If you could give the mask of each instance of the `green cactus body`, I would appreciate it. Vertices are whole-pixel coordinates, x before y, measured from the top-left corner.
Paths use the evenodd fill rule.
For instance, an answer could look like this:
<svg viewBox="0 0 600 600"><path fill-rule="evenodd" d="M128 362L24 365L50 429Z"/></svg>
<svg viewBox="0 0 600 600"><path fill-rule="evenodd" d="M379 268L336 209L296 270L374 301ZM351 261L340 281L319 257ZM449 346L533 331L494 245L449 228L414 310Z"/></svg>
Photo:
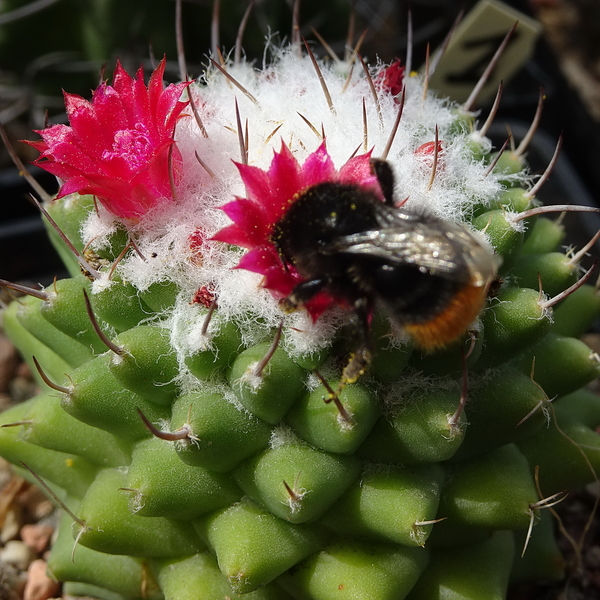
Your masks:
<svg viewBox="0 0 600 600"><path fill-rule="evenodd" d="M210 68L203 83L189 87L207 128L206 136L178 100L185 84L162 90L161 70L149 85L171 112L160 115L173 126L159 152L174 147L171 159L153 157L152 165L174 163L176 198L155 178L135 190L126 206L123 191L115 197L72 194L52 201L48 209L75 246L95 258L85 277L62 240L49 230L72 276L48 287L40 297L12 303L4 312L4 328L33 368L33 354L47 377L38 396L0 415L0 454L31 480L22 462L44 479L82 521L76 525L65 515L48 562L50 571L71 592L118 600L217 600L241 598L252 600L432 600L443 597L471 600L504 600L509 581L561 576L562 568L546 516L535 528L525 563L518 557L530 522L540 511L535 472L545 495L578 488L594 480L590 463L598 473L600 401L583 387L600 374L597 356L578 339L600 314L597 289L585 285L552 308L538 288L538 272L546 295L557 295L577 280L579 266L559 250L563 226L543 216L515 224L509 214L530 208L523 158L507 152L489 175L490 144L471 135L475 117L423 93L420 77L406 77L406 102L398 136L386 153L407 210L381 202L394 186L373 174L369 155L350 156L358 117L347 116L372 93L361 75L347 87L337 71L321 64L333 97L331 110L316 93L312 62L286 50L262 76L244 63L232 67L256 100L238 96L240 111L250 120L247 156L236 168L238 135L231 88L220 72ZM372 286L373 238L393 271L389 247L376 235L391 232L382 224L342 235L316 261L312 244L291 256L282 223L290 207L318 187L352 199L348 211L353 216L361 202L394 223L395 251L412 277L391 299L383 294L360 295ZM367 107L372 156L381 155L398 113L397 99L377 78L388 66L373 71L381 107ZM337 287L301 269L342 259L353 264ZM334 211L288 228L299 239L323 230L340 216ZM430 153L437 129L441 146L438 171L431 182ZM298 116L299 112L327 131L327 147ZM455 244L427 255L439 231ZM394 220L399 213L422 233L418 240ZM99 337L87 314L84 289L104 337ZM269 134L281 123L281 151ZM435 216L414 218L414 203ZM129 133L141 148L141 126ZM151 189L156 205L141 207ZM488 298L487 290L499 269L501 275ZM457 313L462 325L446 333ZM422 298L409 295L429 285ZM196 152L211 171L198 165ZM279 326L281 342L272 348Z"/></svg>

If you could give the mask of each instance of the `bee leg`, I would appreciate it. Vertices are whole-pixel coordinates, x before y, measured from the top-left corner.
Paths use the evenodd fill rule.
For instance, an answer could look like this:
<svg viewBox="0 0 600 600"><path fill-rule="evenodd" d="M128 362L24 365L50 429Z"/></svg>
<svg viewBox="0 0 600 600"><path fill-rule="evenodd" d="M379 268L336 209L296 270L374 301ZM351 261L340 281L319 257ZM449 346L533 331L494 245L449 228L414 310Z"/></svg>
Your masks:
<svg viewBox="0 0 600 600"><path fill-rule="evenodd" d="M342 373L342 377L337 392L339 394L345 385L356 382L370 364L372 359L370 328L370 315L373 307L367 298L360 298L354 302L355 315L358 321L358 326L359 342L355 350L350 357L349 361Z"/></svg>
<svg viewBox="0 0 600 600"><path fill-rule="evenodd" d="M308 301L324 288L326 281L325 279L313 279L302 282L295 287L290 295L280 301L280 304L285 313L289 313L295 311L303 304Z"/></svg>

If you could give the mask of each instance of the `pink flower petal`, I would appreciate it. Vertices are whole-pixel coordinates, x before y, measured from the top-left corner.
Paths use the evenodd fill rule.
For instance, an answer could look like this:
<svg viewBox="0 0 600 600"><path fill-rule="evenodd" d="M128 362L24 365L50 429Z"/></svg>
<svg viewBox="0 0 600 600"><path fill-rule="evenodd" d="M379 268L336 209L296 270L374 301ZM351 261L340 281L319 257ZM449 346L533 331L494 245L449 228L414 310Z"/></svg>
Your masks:
<svg viewBox="0 0 600 600"><path fill-rule="evenodd" d="M303 183L305 188L324 182L337 180L337 174L331 158L327 152L325 140L323 141L317 150L307 158L302 168Z"/></svg>
<svg viewBox="0 0 600 600"><path fill-rule="evenodd" d="M239 199L228 204L221 208L234 222L242 225L247 234L247 238L255 245L260 244L263 240L267 238L270 232L266 227L267 221L265 217L265 211L260 208L257 204L246 199Z"/></svg>
<svg viewBox="0 0 600 600"><path fill-rule="evenodd" d="M88 137L95 142L88 144L88 153L95 155L99 160L103 143L107 143L112 132L106 130L98 119L93 105L89 102L79 96L72 94L64 93L65 104L71 127L70 128L73 132L77 131L77 137Z"/></svg>
<svg viewBox="0 0 600 600"><path fill-rule="evenodd" d="M273 248L263 247L253 250L244 255L236 267L250 271L263 274L268 272L273 269L282 270L282 266L277 257L273 252Z"/></svg>
<svg viewBox="0 0 600 600"><path fill-rule="evenodd" d="M377 177L374 173L370 162L371 156L371 152L351 158L340 170L339 175L340 182L367 187L373 191L383 200L383 195Z"/></svg>
<svg viewBox="0 0 600 600"><path fill-rule="evenodd" d="M103 124L102 130L102 135L106 148L112 144L112 139L116 131L127 129L129 126L129 121L121 98L115 89L103 83L94 93L92 102L96 117L99 123Z"/></svg>
<svg viewBox="0 0 600 600"><path fill-rule="evenodd" d="M400 95L403 88L403 84L405 67L401 65L401 61L397 59L381 71L374 82L382 89L382 91L396 97Z"/></svg>
<svg viewBox="0 0 600 600"><path fill-rule="evenodd" d="M74 192L94 194L116 216L137 220L157 204L174 200L169 173L172 168L175 182L179 181L182 162L182 156L175 145L169 162L169 152L174 143L173 138L176 122L187 103L179 100L188 82L164 87L163 80L165 63L163 59L145 87L141 68L133 79L124 69L119 61L116 66L112 85L102 84L94 93L91 102L72 94L65 94L65 103L70 122L69 126L57 125L38 132L43 140L30 144L42 153L35 163L64 180L59 196Z"/></svg>
<svg viewBox="0 0 600 600"><path fill-rule="evenodd" d="M212 240L226 243L246 248L253 248L254 244L251 238L244 229L234 224L224 228L211 237Z"/></svg>
<svg viewBox="0 0 600 600"><path fill-rule="evenodd" d="M271 195L271 191L270 182L268 177L268 173L254 166L235 163L239 171L243 182L246 188L246 192L249 199L261 203L261 200Z"/></svg>
<svg viewBox="0 0 600 600"><path fill-rule="evenodd" d="M337 301L325 292L320 292L304 306L314 322L318 319L321 314L322 314L333 305L339 304L339 301Z"/></svg>
<svg viewBox="0 0 600 600"><path fill-rule="evenodd" d="M277 220L282 217L284 211L295 194L305 186L302 176L301 168L298 162L286 145L282 143L280 152L275 154L268 172L268 176L270 184L269 189L269 194L263 199L263 204L267 206L273 220Z"/></svg>
<svg viewBox="0 0 600 600"><path fill-rule="evenodd" d="M85 178L80 176L73 176L66 181L59 191L56 197L61 198L70 194L75 193L80 193L85 194L84 189L89 185L89 181Z"/></svg>
<svg viewBox="0 0 600 600"><path fill-rule="evenodd" d="M283 298L289 296L299 281L295 280L291 274L280 267L272 267L263 271L264 275L263 287L269 289L278 298Z"/></svg>
<svg viewBox="0 0 600 600"><path fill-rule="evenodd" d="M284 265L274 242L271 238L273 229L300 194L310 187L327 181L348 183L373 190L382 197L378 181L371 168L370 153L350 159L338 172L335 167L324 142L300 165L287 146L283 143L280 152L275 152L269 169L265 171L254 166L237 164L239 171L246 188L247 198L239 198L221 207L234 223L218 232L212 239L246 247L249 251L242 258L236 267L264 275L262 285L278 298L283 298L289 295L297 285L304 281L291 264ZM330 306L341 303L325 292L320 292L304 307L315 321Z"/></svg>

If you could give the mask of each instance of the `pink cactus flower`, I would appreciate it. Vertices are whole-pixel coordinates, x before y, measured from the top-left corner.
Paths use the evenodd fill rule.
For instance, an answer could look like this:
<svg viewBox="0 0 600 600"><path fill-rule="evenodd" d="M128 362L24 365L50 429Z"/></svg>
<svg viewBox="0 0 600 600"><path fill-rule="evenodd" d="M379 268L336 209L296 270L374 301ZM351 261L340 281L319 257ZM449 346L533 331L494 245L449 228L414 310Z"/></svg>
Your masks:
<svg viewBox="0 0 600 600"><path fill-rule="evenodd" d="M182 160L173 138L176 123L187 103L179 100L188 83L171 84L164 88L163 77L166 62L164 58L151 76L147 88L144 83L142 69L138 70L135 80L117 63L112 86L105 82L97 88L90 102L77 95L65 93L65 104L70 126L59 124L37 132L43 141L27 142L42 153L34 163L61 179L62 185L58 194L59 198L72 193L93 194L113 214L122 218L137 220L158 203L174 201L169 175L169 167L173 170L174 182L178 179ZM169 166L169 154L172 147L172 157Z"/></svg>
<svg viewBox="0 0 600 600"><path fill-rule="evenodd" d="M426 142L414 150L414 155L422 161L424 167L431 169L433 166L434 160L437 160L436 170L443 171L445 167L445 150L444 143L440 139L437 143L437 150L435 141ZM437 151L437 158L434 158L436 154Z"/></svg>
<svg viewBox="0 0 600 600"><path fill-rule="evenodd" d="M376 82L384 92L388 93L398 99L402 93L405 67L401 65L401 61L397 58L396 60L379 72Z"/></svg>
<svg viewBox="0 0 600 600"><path fill-rule="evenodd" d="M300 194L312 186L325 182L336 182L362 186L372 190L383 199L378 181L371 168L370 153L353 157L337 171L323 141L318 149L307 157L301 166L284 143L279 153L275 152L274 157L268 170L241 164L237 165L246 188L247 198L239 198L221 207L234 223L219 231L213 239L249 249L236 267L264 275L262 284L277 298L286 298L297 285L304 281L292 265L283 263L271 238L275 225L285 214L288 208ZM315 321L324 310L331 306L340 304L340 300L333 298L326 292L320 292L304 306Z"/></svg>

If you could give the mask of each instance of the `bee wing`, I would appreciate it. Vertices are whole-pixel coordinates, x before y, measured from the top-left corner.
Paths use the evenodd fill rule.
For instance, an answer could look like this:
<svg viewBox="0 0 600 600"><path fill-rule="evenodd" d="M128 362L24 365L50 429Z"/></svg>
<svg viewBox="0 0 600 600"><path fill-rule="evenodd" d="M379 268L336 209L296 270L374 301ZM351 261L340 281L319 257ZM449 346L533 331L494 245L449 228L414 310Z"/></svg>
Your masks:
<svg viewBox="0 0 600 600"><path fill-rule="evenodd" d="M449 276L479 286L486 286L495 276L499 261L487 243L461 225L434 219L425 220L417 216L413 217L403 214L400 219L395 219L378 230L371 230L339 237L332 245L331 251L379 258L393 264L415 265L425 272Z"/></svg>

